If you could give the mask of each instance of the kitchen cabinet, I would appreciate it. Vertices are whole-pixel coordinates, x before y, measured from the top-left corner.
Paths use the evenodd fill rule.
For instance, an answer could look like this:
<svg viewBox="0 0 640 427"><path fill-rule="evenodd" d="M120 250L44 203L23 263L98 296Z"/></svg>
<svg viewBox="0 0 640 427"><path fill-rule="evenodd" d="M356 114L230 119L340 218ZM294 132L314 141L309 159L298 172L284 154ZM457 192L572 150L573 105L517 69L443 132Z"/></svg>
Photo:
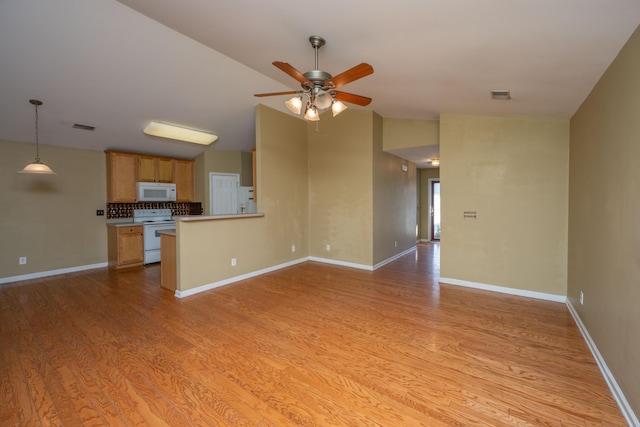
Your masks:
<svg viewBox="0 0 640 427"><path fill-rule="evenodd" d="M151 182L176 183L176 202L193 202L195 198L194 173L194 160L172 158L166 157L116 151L105 151L107 163L107 202L118 203L126 203L137 202L137 182Z"/></svg>
<svg viewBox="0 0 640 427"><path fill-rule="evenodd" d="M173 167L173 181L176 185L176 202L193 202L195 198L194 179L194 163L192 160L180 159L172 159Z"/></svg>
<svg viewBox="0 0 640 427"><path fill-rule="evenodd" d="M107 175L107 202L136 202L137 198L136 183L138 176L139 159L137 154L113 151L106 151Z"/></svg>
<svg viewBox="0 0 640 427"><path fill-rule="evenodd" d="M154 182L169 183L173 182L173 159L169 158L146 155L138 155L139 160L138 181L143 182Z"/></svg>
<svg viewBox="0 0 640 427"><path fill-rule="evenodd" d="M108 262L109 268L115 269L142 266L144 262L144 246L143 225L133 225L131 226L125 226L121 227L113 226L108 227Z"/></svg>

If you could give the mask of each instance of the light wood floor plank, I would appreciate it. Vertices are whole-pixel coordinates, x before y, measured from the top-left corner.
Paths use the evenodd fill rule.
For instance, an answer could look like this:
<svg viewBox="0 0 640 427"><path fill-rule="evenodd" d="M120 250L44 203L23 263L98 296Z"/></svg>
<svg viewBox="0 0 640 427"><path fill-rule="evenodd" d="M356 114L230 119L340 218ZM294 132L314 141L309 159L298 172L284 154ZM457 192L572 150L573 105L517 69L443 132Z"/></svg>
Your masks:
<svg viewBox="0 0 640 427"><path fill-rule="evenodd" d="M626 424L570 314L562 304L438 284L439 244L422 244L417 250L373 272L308 262L179 300L160 286L159 265L123 271L99 269L0 286L0 364L0 425L24 425L283 426L540 426L595 425L622 426Z"/></svg>

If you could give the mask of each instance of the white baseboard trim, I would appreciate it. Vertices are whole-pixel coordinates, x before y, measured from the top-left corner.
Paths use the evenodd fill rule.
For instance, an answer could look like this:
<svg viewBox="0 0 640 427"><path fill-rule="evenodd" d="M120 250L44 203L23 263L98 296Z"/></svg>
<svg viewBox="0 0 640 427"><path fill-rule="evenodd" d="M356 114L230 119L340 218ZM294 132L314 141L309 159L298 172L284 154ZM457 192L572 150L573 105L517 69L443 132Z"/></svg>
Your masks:
<svg viewBox="0 0 640 427"><path fill-rule="evenodd" d="M208 284L184 291L176 290L174 295L179 298L182 298L226 285L242 280L258 276L269 272L274 271L308 261L312 261L327 264L343 266L363 270L372 271L388 263L417 249L415 246L396 255L373 266L347 262L311 256L302 258L289 262L248 273L243 275L237 276Z"/></svg>
<svg viewBox="0 0 640 427"><path fill-rule="evenodd" d="M45 277L81 271L98 268L107 267L109 263L106 262L81 266L60 269L40 272L10 277L0 278L0 284L4 284L8 283Z"/></svg>
<svg viewBox="0 0 640 427"><path fill-rule="evenodd" d="M399 258L407 254L417 250L417 246L413 246L413 247L406 250L389 258L378 263L373 266L373 270L375 270Z"/></svg>
<svg viewBox="0 0 640 427"><path fill-rule="evenodd" d="M174 295L179 298L183 298L189 296L203 292L219 287L257 276L291 266L310 260L306 257L263 269L226 279L183 291L176 290Z"/></svg>
<svg viewBox="0 0 640 427"><path fill-rule="evenodd" d="M311 256L306 260L317 262L328 264L343 266L353 268L370 271L373 271L374 267L366 265L347 262L342 261Z"/></svg>
<svg viewBox="0 0 640 427"><path fill-rule="evenodd" d="M600 370L616 401L624 417L631 427L640 427L640 422L630 406L618 384L599 351L595 343L590 336L588 331L577 312L568 298L566 304L578 327L594 357Z"/></svg>
<svg viewBox="0 0 640 427"><path fill-rule="evenodd" d="M566 296L545 293L533 291L523 290L480 283L442 277L440 277L439 282L442 283L466 287L502 293L519 296L527 297L556 302L565 303L567 300Z"/></svg>

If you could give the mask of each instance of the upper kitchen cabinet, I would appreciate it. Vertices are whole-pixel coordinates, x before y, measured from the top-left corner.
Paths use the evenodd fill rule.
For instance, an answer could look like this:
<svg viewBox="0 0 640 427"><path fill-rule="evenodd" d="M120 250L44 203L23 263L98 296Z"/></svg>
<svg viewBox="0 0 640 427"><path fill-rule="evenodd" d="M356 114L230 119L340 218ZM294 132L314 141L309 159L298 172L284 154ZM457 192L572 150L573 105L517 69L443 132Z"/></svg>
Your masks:
<svg viewBox="0 0 640 427"><path fill-rule="evenodd" d="M174 182L173 165L173 159L169 158L146 155L139 155L139 164L138 177L137 181L144 182L153 182L170 183Z"/></svg>
<svg viewBox="0 0 640 427"><path fill-rule="evenodd" d="M137 198L136 189L136 183L138 176L139 159L137 154L112 151L106 151L107 191L107 202L136 202Z"/></svg>
<svg viewBox="0 0 640 427"><path fill-rule="evenodd" d="M195 198L194 173L194 164L193 160L179 159L172 159L173 169L173 181L176 185L176 194L177 202L193 202Z"/></svg>

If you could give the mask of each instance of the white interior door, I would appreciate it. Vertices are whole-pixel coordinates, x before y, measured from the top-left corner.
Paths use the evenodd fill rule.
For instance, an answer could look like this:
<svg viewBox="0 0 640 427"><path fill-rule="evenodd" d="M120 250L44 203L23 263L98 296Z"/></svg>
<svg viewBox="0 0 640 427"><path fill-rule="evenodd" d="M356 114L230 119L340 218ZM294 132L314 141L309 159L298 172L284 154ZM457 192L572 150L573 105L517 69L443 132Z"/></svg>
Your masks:
<svg viewBox="0 0 640 427"><path fill-rule="evenodd" d="M210 215L238 214L238 200L239 174L217 173L210 173Z"/></svg>

